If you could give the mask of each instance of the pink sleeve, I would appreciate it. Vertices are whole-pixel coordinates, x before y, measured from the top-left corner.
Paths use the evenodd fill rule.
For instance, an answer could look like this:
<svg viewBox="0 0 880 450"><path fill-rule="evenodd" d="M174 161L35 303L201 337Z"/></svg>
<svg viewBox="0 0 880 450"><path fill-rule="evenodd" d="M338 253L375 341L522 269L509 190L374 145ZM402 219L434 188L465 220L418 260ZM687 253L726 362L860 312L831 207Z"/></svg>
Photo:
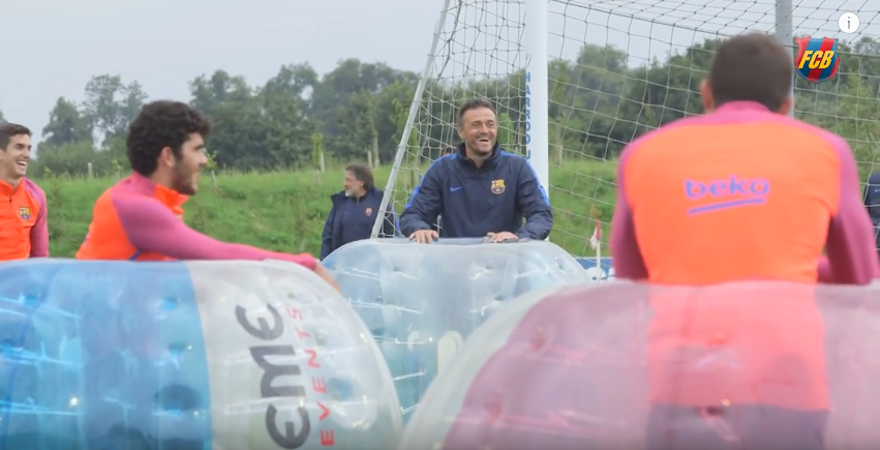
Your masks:
<svg viewBox="0 0 880 450"><path fill-rule="evenodd" d="M616 278L636 280L643 280L648 278L648 272L638 245L632 213L626 193L624 176L626 163L636 144L631 144L622 154L618 167L616 208L612 217L611 234L611 243L612 261Z"/></svg>
<svg viewBox="0 0 880 450"><path fill-rule="evenodd" d="M818 269L818 277L817 281L820 283L833 284L834 282L834 275L827 257L824 256L820 258Z"/></svg>
<svg viewBox="0 0 880 450"><path fill-rule="evenodd" d="M859 187L857 167L849 148L844 139L834 136L832 140L838 153L840 164L840 196L837 214L831 219L826 243L827 259L819 262L819 281L826 283L865 285L880 275L880 264L875 246L873 225L864 207Z"/></svg>
<svg viewBox="0 0 880 450"><path fill-rule="evenodd" d="M246 245L221 242L192 229L170 211L158 202L149 198L125 196L113 199L114 207L129 240L135 248L141 251L159 253L179 260L259 260L274 259L293 262L314 270L317 262L310 254L294 255L269 251Z"/></svg>
<svg viewBox="0 0 880 450"><path fill-rule="evenodd" d="M30 258L45 257L49 257L49 239L47 221L47 202L45 193L35 185L28 183L26 187L31 195L39 202L38 211L35 223L30 232L30 243L31 247L30 254Z"/></svg>

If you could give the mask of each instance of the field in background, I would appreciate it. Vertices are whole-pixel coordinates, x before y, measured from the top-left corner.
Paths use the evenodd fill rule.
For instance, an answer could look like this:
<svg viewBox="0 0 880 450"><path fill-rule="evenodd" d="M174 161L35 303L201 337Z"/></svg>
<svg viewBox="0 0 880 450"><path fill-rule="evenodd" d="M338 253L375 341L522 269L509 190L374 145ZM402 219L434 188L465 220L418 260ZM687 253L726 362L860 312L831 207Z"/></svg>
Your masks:
<svg viewBox="0 0 880 450"><path fill-rule="evenodd" d="M217 188L213 187L209 176L202 175L200 192L187 203L185 221L191 226L220 240L253 245L277 251L319 254L324 223L331 206L329 196L341 190L342 169L329 171L319 176L315 172L217 173ZM578 161L565 164L565 168L551 170L551 185L550 196L556 218L551 240L576 256L594 255L584 237L592 233L592 218L610 221L614 200L615 162ZM88 230L94 202L103 191L114 183L114 179L85 179L55 177L35 180L47 193L49 205L50 250L53 257L73 257ZM377 186L383 188L389 176L390 167L379 167L374 174Z"/></svg>

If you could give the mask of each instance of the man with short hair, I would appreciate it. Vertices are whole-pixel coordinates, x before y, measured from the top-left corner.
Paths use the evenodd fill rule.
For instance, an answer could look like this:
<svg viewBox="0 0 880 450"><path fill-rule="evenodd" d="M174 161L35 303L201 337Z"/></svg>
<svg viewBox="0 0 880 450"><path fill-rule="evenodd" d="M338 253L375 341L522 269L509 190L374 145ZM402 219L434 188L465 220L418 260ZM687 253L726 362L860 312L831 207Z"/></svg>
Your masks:
<svg viewBox="0 0 880 450"><path fill-rule="evenodd" d="M32 181L26 178L26 174L32 149L31 139L32 133L27 127L13 123L1 123L0 128L0 197L5 205L0 208L0 261L4 261L49 256L49 240L47 222L47 205L45 192Z"/></svg>
<svg viewBox="0 0 880 450"><path fill-rule="evenodd" d="M338 286L320 264L309 254L292 255L259 249L251 246L221 242L191 229L184 223L182 206L188 197L197 193L200 172L207 162L204 140L212 129L209 120L185 103L169 101L155 101L144 106L129 127L127 142L127 156L134 173L104 192L96 202L93 212L93 219L84 242L76 255L77 259L98 260L164 261L171 260L256 260L277 259L299 264L314 271L338 290Z"/></svg>
<svg viewBox="0 0 880 450"><path fill-rule="evenodd" d="M415 190L400 219L400 231L414 241L427 244L440 237L459 238L487 238L492 242L514 241L521 239L542 240L549 236L554 221L548 198L533 169L525 158L505 152L497 142L497 122L495 109L492 103L484 99L474 99L462 106L458 115L458 133L463 142L453 153L437 159L427 170L420 184ZM441 214L444 220L439 233L433 228Z"/></svg>
<svg viewBox="0 0 880 450"><path fill-rule="evenodd" d="M787 116L794 103L791 94L793 71L792 54L770 35L754 33L731 38L719 46L707 78L700 88L706 114L682 119L645 135L625 148L619 163L617 205L612 221L613 264L617 277L656 284L702 286L749 280L790 282L789 298L767 297L765 309L731 314L740 298L719 294L710 305L692 305L672 291L657 290L650 302L654 314L648 340L648 375L652 408L648 450L684 449L759 448L794 450L822 449L829 405L821 317L807 286L820 282L866 285L880 272L870 220L862 207L855 162L846 142L838 136Z"/></svg>
<svg viewBox="0 0 880 450"><path fill-rule="evenodd" d="M375 187L372 171L369 167L357 164L347 166L345 173L343 190L331 196L332 206L323 230L322 241L321 259L326 258L329 254L345 244L359 240L369 239L376 217L379 213L383 196L383 192ZM384 219L380 237L393 237L395 233L395 220L393 212L389 205L384 215Z"/></svg>

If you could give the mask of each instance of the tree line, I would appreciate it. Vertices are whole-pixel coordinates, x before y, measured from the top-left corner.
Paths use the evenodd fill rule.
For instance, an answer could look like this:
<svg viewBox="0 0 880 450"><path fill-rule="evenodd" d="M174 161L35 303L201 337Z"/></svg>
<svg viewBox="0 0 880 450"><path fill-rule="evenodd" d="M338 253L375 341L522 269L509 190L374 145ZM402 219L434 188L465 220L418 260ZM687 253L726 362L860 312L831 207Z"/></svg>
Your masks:
<svg viewBox="0 0 880 450"><path fill-rule="evenodd" d="M344 162L369 160L374 164L389 162L394 156L419 79L416 73L349 58L321 76L307 63L285 65L262 86L249 85L245 79L222 70L189 81L190 103L212 118L215 128L207 146L218 169L259 170L318 168L325 159ZM721 40L708 38L677 54L632 67L625 52L611 46L583 45L575 60L555 60L550 63L551 160L558 165L571 158L614 158L625 145L644 132L684 116L703 112L697 89ZM123 140L128 125L149 97L138 82L107 74L95 76L86 84L82 103L59 96L43 129L33 169L38 173L83 175L91 168L98 176L127 169ZM854 43L839 43L840 71L835 80L817 84L798 79L796 83L796 116L847 137L859 161L873 162L880 130L880 41L864 38ZM455 106L476 95L492 98L499 107L499 140L514 151L521 151L525 138L525 73L521 71L499 78L428 82L412 141L423 157L436 158L427 151L454 144Z"/></svg>

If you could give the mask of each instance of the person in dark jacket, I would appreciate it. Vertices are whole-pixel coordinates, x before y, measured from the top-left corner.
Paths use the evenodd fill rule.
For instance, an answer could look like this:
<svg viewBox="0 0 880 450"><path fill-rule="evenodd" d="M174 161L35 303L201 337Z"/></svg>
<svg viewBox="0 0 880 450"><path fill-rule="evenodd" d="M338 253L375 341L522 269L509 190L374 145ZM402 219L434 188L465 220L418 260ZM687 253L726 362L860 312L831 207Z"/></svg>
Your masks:
<svg viewBox="0 0 880 450"><path fill-rule="evenodd" d="M441 156L445 156L453 154L457 152L457 146L451 146L444 149ZM436 222L431 228L438 232L442 229L442 215L438 215Z"/></svg>
<svg viewBox="0 0 880 450"><path fill-rule="evenodd" d="M351 165L346 168L343 191L331 196L332 207L325 224L322 239L321 259L326 258L331 252L344 245L351 242L370 238L371 232L381 205L383 192L375 187L371 169L362 165ZM388 211L385 215L380 237L393 237L395 233L395 218L389 205Z"/></svg>
<svg viewBox="0 0 880 450"><path fill-rule="evenodd" d="M875 246L878 251L878 255L880 255L880 172L873 172L869 177L867 184L864 191L864 204L871 218L874 227L875 235Z"/></svg>
<svg viewBox="0 0 880 450"><path fill-rule="evenodd" d="M876 220L880 221L880 172L872 172L870 175L864 190L864 203L871 217Z"/></svg>
<svg viewBox="0 0 880 450"><path fill-rule="evenodd" d="M400 218L400 232L418 243L429 243L440 237L459 238L471 238L488 237L493 243L523 239L541 240L549 236L554 221L548 198L526 158L505 152L496 141L497 124L494 106L488 100L476 99L465 104L458 113L458 133L463 142L453 153L439 158L428 169ZM439 215L444 219L439 233L433 228Z"/></svg>

